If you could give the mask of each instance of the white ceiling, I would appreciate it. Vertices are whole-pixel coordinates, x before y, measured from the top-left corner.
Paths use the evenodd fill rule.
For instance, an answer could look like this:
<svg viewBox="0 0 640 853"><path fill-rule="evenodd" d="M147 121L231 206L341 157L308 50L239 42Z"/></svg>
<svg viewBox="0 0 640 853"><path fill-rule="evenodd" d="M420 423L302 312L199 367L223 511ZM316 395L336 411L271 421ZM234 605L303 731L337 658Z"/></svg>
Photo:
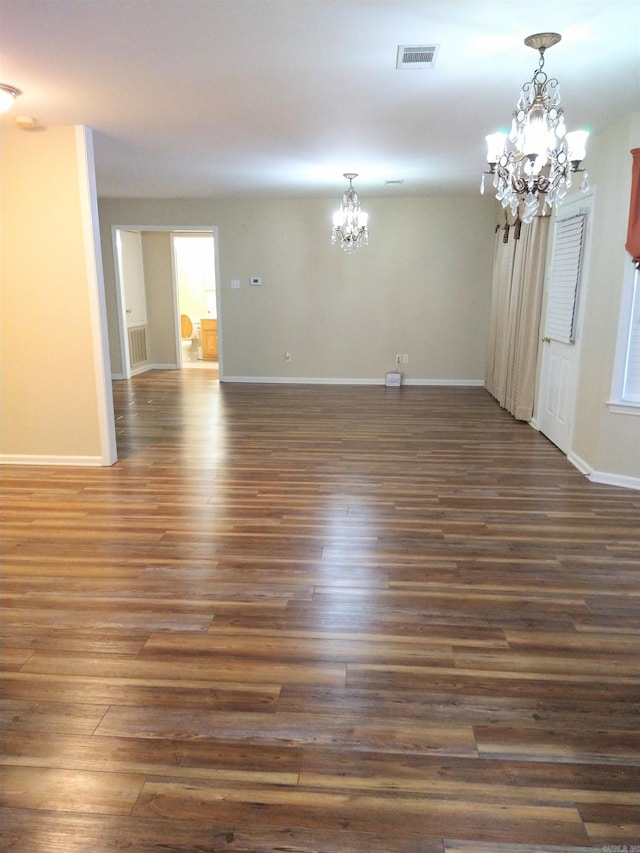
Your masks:
<svg viewBox="0 0 640 853"><path fill-rule="evenodd" d="M476 194L485 156L484 135L507 126L522 83L532 77L539 55L522 43L531 32L557 31L563 40L547 53L545 71L559 79L568 128L599 130L640 107L639 0L493 0L101 0L0 0L1 81L24 90L4 124L22 114L36 118L41 126L80 124L94 128L99 195L122 197L325 196L343 190L343 171L360 173L355 185L362 195ZM440 44L435 69L396 71L397 45ZM402 186L385 186L385 181L400 179Z"/></svg>

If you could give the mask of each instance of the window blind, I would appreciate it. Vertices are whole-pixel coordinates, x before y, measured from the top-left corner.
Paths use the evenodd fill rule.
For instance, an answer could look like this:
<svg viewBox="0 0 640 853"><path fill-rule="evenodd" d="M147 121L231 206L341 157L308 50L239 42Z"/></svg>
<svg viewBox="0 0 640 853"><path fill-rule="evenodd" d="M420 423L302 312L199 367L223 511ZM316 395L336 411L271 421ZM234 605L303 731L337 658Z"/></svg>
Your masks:
<svg viewBox="0 0 640 853"><path fill-rule="evenodd" d="M545 334L554 340L567 344L575 342L575 321L582 262L586 213L581 213L556 222L555 236L548 291L548 307Z"/></svg>

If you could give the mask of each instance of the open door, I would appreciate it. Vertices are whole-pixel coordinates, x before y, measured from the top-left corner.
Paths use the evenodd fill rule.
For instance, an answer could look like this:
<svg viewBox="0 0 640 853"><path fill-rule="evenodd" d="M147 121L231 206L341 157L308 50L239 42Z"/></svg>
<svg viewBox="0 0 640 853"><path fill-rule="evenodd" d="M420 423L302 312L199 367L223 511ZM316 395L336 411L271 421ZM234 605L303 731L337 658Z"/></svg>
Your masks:
<svg viewBox="0 0 640 853"><path fill-rule="evenodd" d="M543 325L541 375L537 398L537 427L566 455L570 451L579 373L581 332L587 274L592 198L582 198L562 207L555 217L551 259L546 282L546 316Z"/></svg>
<svg viewBox="0 0 640 853"><path fill-rule="evenodd" d="M122 312L121 325L122 331L121 342L122 364L124 377L129 378L136 373L141 372L148 364L147 331L147 309L141 232L125 229L117 229L116 235L117 269L120 286Z"/></svg>

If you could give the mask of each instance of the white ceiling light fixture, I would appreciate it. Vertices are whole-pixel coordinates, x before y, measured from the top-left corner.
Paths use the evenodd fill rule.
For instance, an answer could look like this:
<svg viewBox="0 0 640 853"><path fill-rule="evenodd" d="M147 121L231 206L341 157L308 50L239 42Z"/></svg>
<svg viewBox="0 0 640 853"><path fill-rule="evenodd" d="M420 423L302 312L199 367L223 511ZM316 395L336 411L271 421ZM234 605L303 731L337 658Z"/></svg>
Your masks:
<svg viewBox="0 0 640 853"><path fill-rule="evenodd" d="M545 51L560 41L562 37L556 33L538 33L525 38L524 44L539 51L539 64L531 80L523 84L509 134L495 133L486 137L488 169L485 173L492 175L497 198L505 209L509 207L515 217L522 210L521 220L526 223L531 222L542 206L541 213L545 214L554 206L560 205L572 183L572 173L583 172L581 191L588 192L588 174L580 167L585 155L587 131L567 132L561 107L558 80L547 76L543 69ZM484 173L481 188L484 192Z"/></svg>
<svg viewBox="0 0 640 853"><path fill-rule="evenodd" d="M353 179L357 177L357 173L344 173L343 177L349 180L349 186L343 195L341 208L333 215L333 227L331 237L332 246L339 242L342 249L349 253L355 252L358 248L368 245L368 214L361 210L358 196L352 185Z"/></svg>
<svg viewBox="0 0 640 853"><path fill-rule="evenodd" d="M22 94L22 91L13 86L6 84L0 84L0 113L6 112L12 107L17 97Z"/></svg>

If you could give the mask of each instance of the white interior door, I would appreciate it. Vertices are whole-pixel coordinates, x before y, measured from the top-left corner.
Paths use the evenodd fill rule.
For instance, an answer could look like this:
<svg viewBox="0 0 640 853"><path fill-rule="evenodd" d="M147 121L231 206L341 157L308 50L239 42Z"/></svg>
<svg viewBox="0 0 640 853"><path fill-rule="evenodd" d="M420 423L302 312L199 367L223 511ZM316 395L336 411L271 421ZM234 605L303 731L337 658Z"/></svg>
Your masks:
<svg viewBox="0 0 640 853"><path fill-rule="evenodd" d="M546 348L543 357L543 365L540 395L539 425L542 432L561 450L567 455L569 451L572 421L575 404L577 361L575 357L575 345L566 345L559 342L543 338Z"/></svg>
<svg viewBox="0 0 640 853"><path fill-rule="evenodd" d="M122 229L117 229L115 241L122 310L121 337L121 352L124 377L129 379L132 373L131 329L137 328L138 332L133 336L133 346L137 359L146 358L146 336L147 314L145 284L141 232Z"/></svg>
<svg viewBox="0 0 640 853"><path fill-rule="evenodd" d="M119 252L120 274L125 296L126 320L126 326L132 326L146 325L147 318L144 271L141 233L136 231L123 230L119 231Z"/></svg>
<svg viewBox="0 0 640 853"><path fill-rule="evenodd" d="M587 276L591 199L581 198L562 207L555 220L551 259L545 284L546 298L546 316L544 325L541 376L537 399L537 424L540 430L567 455L570 450L578 381L581 329Z"/></svg>

